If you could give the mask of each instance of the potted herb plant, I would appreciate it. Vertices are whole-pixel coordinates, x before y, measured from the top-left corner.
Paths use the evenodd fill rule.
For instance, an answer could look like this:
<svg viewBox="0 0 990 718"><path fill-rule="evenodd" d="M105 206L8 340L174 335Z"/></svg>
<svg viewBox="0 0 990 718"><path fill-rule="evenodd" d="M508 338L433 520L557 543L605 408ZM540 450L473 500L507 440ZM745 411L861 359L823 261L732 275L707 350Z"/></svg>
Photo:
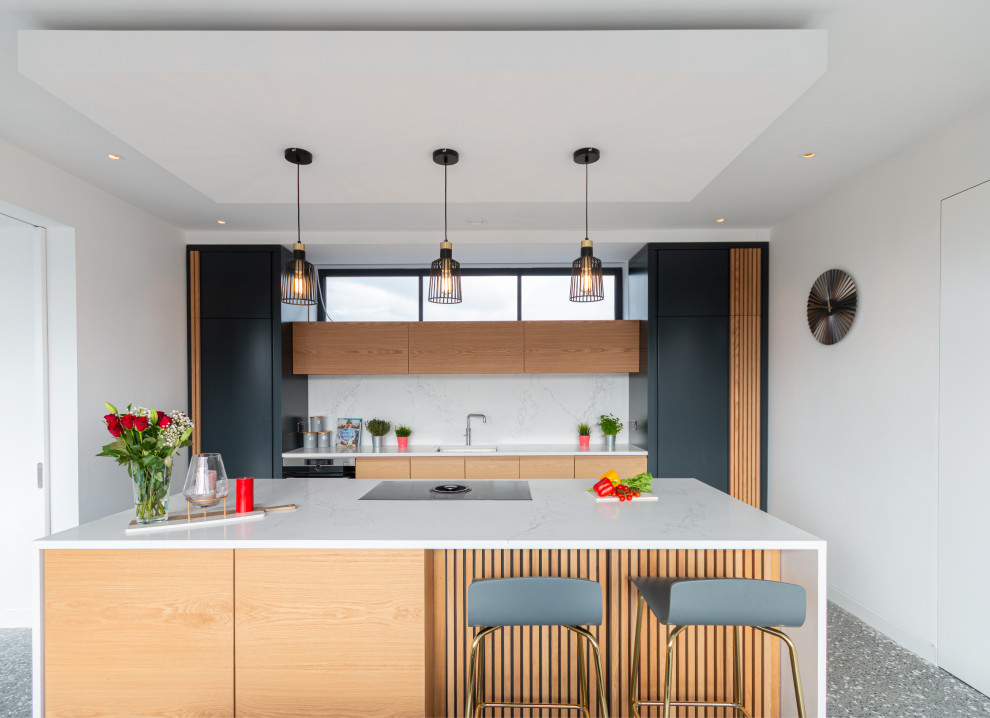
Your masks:
<svg viewBox="0 0 990 718"><path fill-rule="evenodd" d="M580 423L578 427L579 435L579 444L580 448L585 449L589 448L590 442L590 436L591 430L589 424L585 423Z"/></svg>
<svg viewBox="0 0 990 718"><path fill-rule="evenodd" d="M373 451L381 451L383 438L391 429L391 423L383 419L375 418L367 421L366 428L372 437Z"/></svg>
<svg viewBox="0 0 990 718"><path fill-rule="evenodd" d="M623 429L623 423L615 416L610 413L608 414L602 414L599 419L598 425L604 436L606 444L606 450L610 451L615 449L615 437Z"/></svg>
<svg viewBox="0 0 990 718"><path fill-rule="evenodd" d="M409 437L412 433L412 429L402 424L398 424L395 429L395 434L397 438L398 445L400 449L404 450L408 448L408 443Z"/></svg>

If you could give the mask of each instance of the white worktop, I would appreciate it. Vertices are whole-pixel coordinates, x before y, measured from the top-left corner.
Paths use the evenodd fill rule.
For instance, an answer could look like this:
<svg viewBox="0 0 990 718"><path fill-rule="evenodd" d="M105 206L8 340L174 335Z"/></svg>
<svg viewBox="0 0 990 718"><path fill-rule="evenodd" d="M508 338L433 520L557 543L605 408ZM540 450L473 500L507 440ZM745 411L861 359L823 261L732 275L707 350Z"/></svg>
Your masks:
<svg viewBox="0 0 990 718"><path fill-rule="evenodd" d="M360 497L377 485L379 481L330 478L255 480L255 506L297 504L296 511L267 514L264 520L214 527L125 535L124 531L134 512L130 509L36 541L39 549L56 548L458 548L521 549L527 548L804 549L824 548L824 541L693 479L656 479L653 486L659 502L600 504L585 490L594 482L583 479L542 479L528 481L533 501L359 501ZM181 496L173 496L172 512L186 513Z"/></svg>
<svg viewBox="0 0 990 718"><path fill-rule="evenodd" d="M316 448L301 448L282 453L282 458L303 459L325 459L367 457L452 457L479 456L483 457L542 456L596 456L609 455L632 456L646 456L648 452L640 447L629 444L617 444L615 450L606 450L603 443L593 444L586 450L574 444L529 444L515 445L499 444L496 451L472 451L466 446L464 451L450 451L438 452L438 444L411 445L406 449L401 449L396 445L386 445L379 451L374 451L369 443L356 449Z"/></svg>

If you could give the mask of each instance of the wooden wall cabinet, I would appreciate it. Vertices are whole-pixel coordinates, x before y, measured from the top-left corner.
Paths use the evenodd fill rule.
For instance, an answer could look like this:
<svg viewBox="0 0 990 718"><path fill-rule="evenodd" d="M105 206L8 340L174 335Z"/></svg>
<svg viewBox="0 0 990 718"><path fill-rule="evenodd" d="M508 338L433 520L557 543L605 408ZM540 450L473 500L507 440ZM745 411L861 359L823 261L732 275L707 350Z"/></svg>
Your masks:
<svg viewBox="0 0 990 718"><path fill-rule="evenodd" d="M607 321L523 321L525 349L525 373L603 373L607 372L628 373L641 371L640 362L640 340L641 322L625 320Z"/></svg>
<svg viewBox="0 0 990 718"><path fill-rule="evenodd" d="M293 324L293 374L409 374L409 324L405 322L298 322Z"/></svg>
<svg viewBox="0 0 990 718"><path fill-rule="evenodd" d="M521 322L418 322L409 324L409 374L445 374L522 373L524 368L523 351L523 327Z"/></svg>
<svg viewBox="0 0 990 718"><path fill-rule="evenodd" d="M569 373L632 373L642 371L645 321L610 321L440 322L298 322L293 324L293 374L456 374Z"/></svg>

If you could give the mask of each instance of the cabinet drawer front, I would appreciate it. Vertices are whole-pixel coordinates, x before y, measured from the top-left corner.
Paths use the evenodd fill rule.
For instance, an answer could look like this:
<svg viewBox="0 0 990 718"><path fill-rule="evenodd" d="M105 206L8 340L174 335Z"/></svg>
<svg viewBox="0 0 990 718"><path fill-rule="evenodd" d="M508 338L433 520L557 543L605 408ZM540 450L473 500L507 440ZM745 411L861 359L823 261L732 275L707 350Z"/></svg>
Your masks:
<svg viewBox="0 0 990 718"><path fill-rule="evenodd" d="M525 336L525 372L530 373L601 373L610 372L633 373L641 371L641 322L632 320L614 321L523 321Z"/></svg>
<svg viewBox="0 0 990 718"><path fill-rule="evenodd" d="M410 458L370 458L358 457L355 462L356 478L361 479L410 479Z"/></svg>
<svg viewBox="0 0 990 718"><path fill-rule="evenodd" d="M521 322L420 322L409 324L409 373L415 374L490 373L522 373L524 369L523 352L523 328Z"/></svg>
<svg viewBox="0 0 990 718"><path fill-rule="evenodd" d="M409 374L409 335L408 324L404 322L295 322L293 326L293 374Z"/></svg>
<svg viewBox="0 0 990 718"><path fill-rule="evenodd" d="M469 457L464 459L465 465L465 478L470 479L518 479L520 474L519 458L515 457Z"/></svg>
<svg viewBox="0 0 990 718"><path fill-rule="evenodd" d="M574 478L574 457L568 456L542 456L540 457L520 457L519 464L519 474L522 479L557 478Z"/></svg>
<svg viewBox="0 0 990 718"><path fill-rule="evenodd" d="M412 457L411 462L411 479L465 479L465 462L464 458L442 457Z"/></svg>
<svg viewBox="0 0 990 718"><path fill-rule="evenodd" d="M608 470L613 469L618 473L621 478L627 478L647 471L647 456L590 456L588 457L575 457L575 478L597 479Z"/></svg>

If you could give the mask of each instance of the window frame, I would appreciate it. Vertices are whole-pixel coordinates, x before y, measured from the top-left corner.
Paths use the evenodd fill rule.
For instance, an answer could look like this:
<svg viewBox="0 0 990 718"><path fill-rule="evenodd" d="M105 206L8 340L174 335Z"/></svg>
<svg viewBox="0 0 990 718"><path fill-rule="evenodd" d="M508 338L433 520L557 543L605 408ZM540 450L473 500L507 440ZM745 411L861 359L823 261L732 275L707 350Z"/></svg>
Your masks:
<svg viewBox="0 0 990 718"><path fill-rule="evenodd" d="M318 279L322 292L325 288L326 278L335 277L419 277L418 288L418 321L423 322L424 304L423 277L428 280L430 272L428 268L421 269L417 268L318 268ZM516 276L516 321L522 321L522 276L571 276L571 268L537 267L519 267L505 268L490 267L486 268L461 268L461 276ZM623 294L622 279L623 273L621 267L602 267L603 276L608 275L614 276L614 320L623 319ZM318 304L317 321L328 321L322 304Z"/></svg>

